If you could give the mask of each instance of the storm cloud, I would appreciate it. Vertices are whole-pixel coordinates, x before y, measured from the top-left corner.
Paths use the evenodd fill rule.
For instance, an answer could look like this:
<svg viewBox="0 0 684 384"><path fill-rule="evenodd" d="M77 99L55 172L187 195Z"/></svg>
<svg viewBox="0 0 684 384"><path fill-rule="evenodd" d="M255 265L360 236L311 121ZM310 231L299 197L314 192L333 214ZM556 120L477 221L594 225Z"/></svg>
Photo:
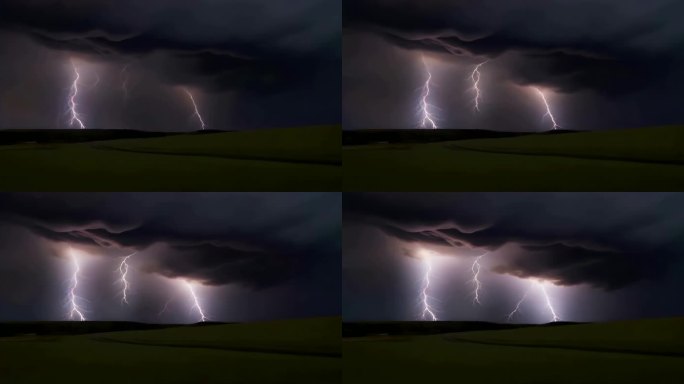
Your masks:
<svg viewBox="0 0 684 384"><path fill-rule="evenodd" d="M117 108L111 116L89 113L91 125L100 128L134 127L147 130L156 121L157 130L183 130L168 119L169 128L159 129L167 123L161 113L147 117L134 108L136 104L154 105L152 111L172 110L174 87L186 86L202 94L202 104L214 129L243 129L253 127L331 123L339 123L339 92L341 11L339 2L303 0L279 4L266 1L231 0L171 1L95 1L53 0L11 1L0 3L0 43L3 53L5 72L15 72L12 77L0 78L5 88L31 89L37 99L40 91L54 93L50 106L34 101L30 107L35 112L55 109L60 100L58 91L68 85L63 74L69 61L74 60L83 65L84 77L99 76L102 80L97 93L90 94L90 109ZM55 125L51 113L49 119L34 123L18 117L0 122L5 127L16 121L10 128ZM39 90L26 86L31 75L40 71L51 73ZM121 89L124 75L130 86L132 100L121 106ZM8 91L3 98L7 104L19 108L19 96ZM43 62L16 68L17 63L43 55ZM301 109L312 104L318 108L308 108L309 117ZM170 100L149 100L156 94Z"/></svg>
<svg viewBox="0 0 684 384"><path fill-rule="evenodd" d="M398 99L393 102L394 109L414 111L415 88L420 85L422 70L419 63L421 55L430 58L434 72L436 92L434 104L441 109L442 126L452 128L482 128L521 131L540 130L535 123L540 117L530 104L518 99L526 87L537 86L553 92L556 108L569 129L598 129L668 123L681 123L681 118L672 101L684 77L682 70L684 30L678 16L684 12L684 5L674 0L659 0L650 2L605 0L595 1L553 1L531 0L504 2L495 0L475 1L413 1L352 0L344 3L345 104L345 121L351 121L349 128L406 128L415 125L415 116L405 116L401 119L389 117L384 126L377 126L372 110L363 111L355 104L376 99L374 92L384 89L387 96ZM472 122L470 99L468 77L474 66L485 61L483 82L487 116ZM394 66L386 66L388 73L375 73L371 69L389 60L394 61ZM625 112L636 105L640 105L641 113ZM363 80L375 75L376 79L363 87ZM386 112L388 107L380 105L374 112Z"/></svg>
<svg viewBox="0 0 684 384"><path fill-rule="evenodd" d="M326 258L335 258L339 251L335 244L335 236L339 230L340 198L334 194L299 193L285 194L274 193L238 194L227 193L125 194L3 194L0 198L0 220L29 229L38 236L53 242L83 246L101 253L116 256L132 251L151 254L146 263L146 271L171 278L181 277L190 278L212 286L235 283L258 289L274 286L297 278L297 274Z"/></svg>
<svg viewBox="0 0 684 384"><path fill-rule="evenodd" d="M681 260L681 254L684 250L683 233L680 224L684 218L681 208L684 204L684 197L680 194L540 193L493 193L460 194L345 194L345 221L360 223L380 229L388 236L406 245L438 249L455 257L469 257L487 252L493 254L496 262L492 272L526 278L532 277L553 281L557 284L569 286L584 284L606 290L615 290L646 280L658 279Z"/></svg>

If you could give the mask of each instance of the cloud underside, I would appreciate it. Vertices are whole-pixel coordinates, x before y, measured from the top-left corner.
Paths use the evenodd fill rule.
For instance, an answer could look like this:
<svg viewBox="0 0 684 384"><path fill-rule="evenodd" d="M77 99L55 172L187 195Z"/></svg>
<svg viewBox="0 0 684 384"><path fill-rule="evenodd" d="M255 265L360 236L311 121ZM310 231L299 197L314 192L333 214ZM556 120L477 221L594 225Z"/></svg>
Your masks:
<svg viewBox="0 0 684 384"><path fill-rule="evenodd" d="M350 211L349 220L377 227L390 237L410 246L411 249L430 248L438 249L441 254L467 258L489 252L493 272L524 278L541 278L562 285L586 284L606 290L613 290L662 275L677 261L682 247L681 232L670 210L683 205L682 196L663 194L554 194L489 194L356 194L345 199L345 207Z"/></svg>
<svg viewBox="0 0 684 384"><path fill-rule="evenodd" d="M572 92L590 89L606 94L619 94L636 90L665 77L668 72L677 68L683 57L679 46L684 36L684 28L674 15L684 13L684 5L679 1L661 0L646 3L635 1L569 1L552 2L536 0L505 2L491 0L479 1L426 1L417 3L408 1L352 0L344 3L345 25L346 30L363 30L382 36L393 45L412 50L441 54L444 60L458 60L463 57L501 59L507 55L508 80L521 85L542 84L563 92Z"/></svg>
<svg viewBox="0 0 684 384"><path fill-rule="evenodd" d="M0 197L0 220L27 228L40 237L54 243L83 247L98 255L118 257L132 250L137 251L147 272L160 274L170 278L189 278L210 285L238 284L255 289L266 288L287 282L323 259L337 255L338 251L329 236L339 228L339 197L334 194L316 193L273 194L267 193L223 194L219 193L189 194L144 194L5 194Z"/></svg>
<svg viewBox="0 0 684 384"><path fill-rule="evenodd" d="M27 36L43 46L75 56L82 55L90 60L121 64L133 62L170 83L177 84L190 84L213 90L236 89L247 91L272 91L302 83L309 84L320 73L337 66L339 59L339 24L323 22L339 20L339 12L327 1L298 0L287 7L263 1L248 2L240 0L217 2L209 0L193 2L179 1L122 1L114 3L106 1L35 1L3 1L0 7L0 30Z"/></svg>

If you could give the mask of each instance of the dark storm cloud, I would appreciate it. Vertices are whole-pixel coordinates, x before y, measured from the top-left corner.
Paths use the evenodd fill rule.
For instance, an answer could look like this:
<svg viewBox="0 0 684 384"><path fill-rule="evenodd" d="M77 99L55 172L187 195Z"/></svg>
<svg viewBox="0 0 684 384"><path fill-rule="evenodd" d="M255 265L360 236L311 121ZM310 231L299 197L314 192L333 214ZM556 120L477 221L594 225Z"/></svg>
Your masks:
<svg viewBox="0 0 684 384"><path fill-rule="evenodd" d="M26 34L42 44L54 49L91 55L97 60L127 61L154 53L163 55L164 60L160 62L149 61L145 64L177 83L190 82L210 87L247 89L277 87L290 82L307 81L312 73L339 59L339 6L333 1L303 0L279 4L266 1L226 1L206 0L189 2L177 0L169 1L40 1L3 1L0 7L0 28Z"/></svg>
<svg viewBox="0 0 684 384"><path fill-rule="evenodd" d="M684 27L679 16L684 13L684 3L676 0L637 1L603 0L450 1L446 0L410 1L352 0L344 2L343 54L345 67L343 73L343 121L349 129L382 128L415 128L419 120L417 104L427 75L420 59L424 56L433 75L430 101L439 128L465 128L512 131L539 131L548 129L547 121L540 122L542 113L537 95L530 91L533 85L545 90L561 127L574 130L593 130L673 124L682 123L681 112L675 102L679 97L679 86L684 80ZM483 62L481 83L482 95L480 112L474 113L471 74L475 65Z"/></svg>
<svg viewBox="0 0 684 384"><path fill-rule="evenodd" d="M683 218L684 195L678 194L512 193L508 194L483 193L475 194L345 194L345 220L372 225L384 231L387 235L404 242L427 246L454 247L469 255L475 249L499 251L494 271L522 277L538 277L554 281L562 285L588 284L608 290L620 288L645 279L657 278L676 262L684 249L681 225Z"/></svg>
<svg viewBox="0 0 684 384"><path fill-rule="evenodd" d="M3 194L0 198L0 221L28 228L43 239L81 245L115 253L117 256L132 249L149 254L146 271L170 277L187 277L212 285L235 283L257 289L278 285L304 274L313 266L328 263L327 258L339 259L339 242L330 234L338 235L340 226L340 198L337 194L313 193L266 193L244 194L240 193L132 194Z"/></svg>
<svg viewBox="0 0 684 384"><path fill-rule="evenodd" d="M0 67L0 128L36 128L69 127L65 102L73 77L70 61L76 63L82 73L79 106L89 128L182 131L197 129L187 98L179 89L185 85L194 93L209 129L236 130L340 123L341 6L338 0L301 0L282 2L240 0L148 1L9 0L0 2L0 49L2 56ZM128 90L123 94L124 81Z"/></svg>
<svg viewBox="0 0 684 384"><path fill-rule="evenodd" d="M671 71L682 58L681 44L684 40L684 27L678 17L684 12L684 4L675 0L659 0L646 3L634 0L561 1L528 0L504 2L496 0L474 1L406 1L352 0L344 3L345 27L352 29L366 29L380 34L396 45L412 49L441 52L458 56L470 55L496 58L506 53L521 54L520 62L508 68L513 80L521 84L547 84L566 92L589 88L603 92L618 93L637 88Z"/></svg>

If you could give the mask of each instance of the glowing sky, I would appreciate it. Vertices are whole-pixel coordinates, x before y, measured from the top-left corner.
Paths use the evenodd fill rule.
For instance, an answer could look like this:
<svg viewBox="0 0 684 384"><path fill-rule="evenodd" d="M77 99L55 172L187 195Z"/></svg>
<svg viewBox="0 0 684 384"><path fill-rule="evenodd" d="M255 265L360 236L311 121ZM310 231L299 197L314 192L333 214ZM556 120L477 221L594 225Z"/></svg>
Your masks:
<svg viewBox="0 0 684 384"><path fill-rule="evenodd" d="M544 294L548 296L560 321L596 321L614 319L682 315L684 307L678 296L684 287L684 193L393 193L346 193L344 199L343 248L343 315L346 320L415 320L421 318L424 307L425 257L429 254L430 266L429 305L440 320L482 320L505 322L525 293L530 293L512 320L516 322L549 322L554 318ZM475 272L480 285L475 300Z"/></svg>
<svg viewBox="0 0 684 384"><path fill-rule="evenodd" d="M264 319L339 315L340 299L339 287L341 195L333 193L138 193L26 194L0 194L0 321L17 320L63 320L69 318L75 303L87 320L121 320L155 322L196 322L202 318L195 305L195 298L208 319L218 321L242 321Z"/></svg>
<svg viewBox="0 0 684 384"><path fill-rule="evenodd" d="M276 3L266 0L148 0L144 1L70 0L3 0L0 5L0 129L19 128L67 128L70 119L66 104L73 78L72 60L76 62L82 75L78 101L82 118L88 128L129 129L164 131L186 131L200 129L183 88L191 89L209 129L235 130L316 124L340 124L340 51L341 7L338 0L298 0Z"/></svg>
<svg viewBox="0 0 684 384"><path fill-rule="evenodd" d="M598 0L584 1L572 0L460 1L438 0L346 0L344 4L343 56L343 125L345 129L384 128L415 128L422 86L425 76L421 57L426 57L432 73L431 101L441 128L471 128L516 131L541 131L549 129L549 119L541 119L545 112L534 87L543 89L560 127L575 130L618 128L680 123L684 122L679 105L681 85L684 81L684 27L680 15L684 14L684 3L678 0ZM488 63L480 68L478 111L474 109L472 70L486 59Z"/></svg>

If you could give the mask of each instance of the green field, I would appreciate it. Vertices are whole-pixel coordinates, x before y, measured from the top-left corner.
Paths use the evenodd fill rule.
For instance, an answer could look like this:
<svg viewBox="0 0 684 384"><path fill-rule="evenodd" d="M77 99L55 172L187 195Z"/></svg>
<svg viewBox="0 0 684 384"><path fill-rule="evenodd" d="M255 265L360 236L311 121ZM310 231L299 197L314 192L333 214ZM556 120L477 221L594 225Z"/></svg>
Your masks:
<svg viewBox="0 0 684 384"><path fill-rule="evenodd" d="M331 126L235 132L220 132L183 134L155 137L77 142L29 142L0 145L0 188L6 191L262 191L339 191L341 186L341 136L339 127ZM81 132L73 132L74 137Z"/></svg>
<svg viewBox="0 0 684 384"><path fill-rule="evenodd" d="M179 383L341 383L341 352L340 339L341 327L339 317L244 324L185 326L156 330L113 332L71 336L65 335L40 336L30 335L0 338L0 382L7 383Z"/></svg>
<svg viewBox="0 0 684 384"><path fill-rule="evenodd" d="M530 327L507 330L467 332L420 336L376 336L344 339L343 344L345 383L420 383L444 381L456 382L523 384L638 384L647 383L670 384L681 383L684 376L684 318L605 323Z"/></svg>
<svg viewBox="0 0 684 384"><path fill-rule="evenodd" d="M344 191L481 191L486 190L511 191L643 191L681 190L684 186L684 125L623 130L530 135L502 138L469 139L426 143L391 142L344 147Z"/></svg>

